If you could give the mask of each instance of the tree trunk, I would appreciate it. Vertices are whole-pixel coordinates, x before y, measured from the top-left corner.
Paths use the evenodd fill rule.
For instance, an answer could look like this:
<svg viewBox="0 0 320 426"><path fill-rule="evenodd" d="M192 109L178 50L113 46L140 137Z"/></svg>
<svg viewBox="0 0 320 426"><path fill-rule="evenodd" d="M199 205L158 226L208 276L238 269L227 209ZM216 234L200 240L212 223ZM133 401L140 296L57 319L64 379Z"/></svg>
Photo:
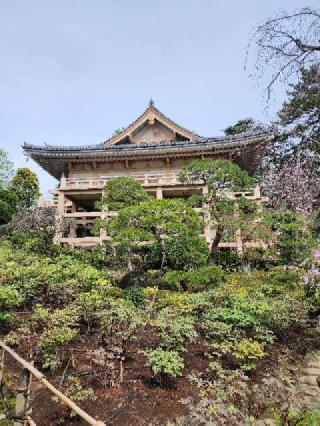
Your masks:
<svg viewBox="0 0 320 426"><path fill-rule="evenodd" d="M215 266L216 264L218 249L219 244L221 240L224 230L224 225L218 224L215 237L211 245L210 254L210 258L209 260L210 266Z"/></svg>

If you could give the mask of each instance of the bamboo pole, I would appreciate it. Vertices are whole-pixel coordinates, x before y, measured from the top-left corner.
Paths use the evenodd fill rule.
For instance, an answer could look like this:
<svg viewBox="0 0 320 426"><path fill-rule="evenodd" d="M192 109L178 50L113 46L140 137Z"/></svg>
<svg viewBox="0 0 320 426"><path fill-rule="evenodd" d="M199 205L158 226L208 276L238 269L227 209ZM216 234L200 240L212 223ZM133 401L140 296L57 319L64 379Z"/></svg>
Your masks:
<svg viewBox="0 0 320 426"><path fill-rule="evenodd" d="M102 421L98 421L92 417L79 407L69 398L57 389L49 382L48 382L43 373L38 370L28 362L21 357L4 343L0 340L0 347L5 351L11 355L14 359L26 369L41 383L62 401L72 410L89 424L93 426L106 426Z"/></svg>

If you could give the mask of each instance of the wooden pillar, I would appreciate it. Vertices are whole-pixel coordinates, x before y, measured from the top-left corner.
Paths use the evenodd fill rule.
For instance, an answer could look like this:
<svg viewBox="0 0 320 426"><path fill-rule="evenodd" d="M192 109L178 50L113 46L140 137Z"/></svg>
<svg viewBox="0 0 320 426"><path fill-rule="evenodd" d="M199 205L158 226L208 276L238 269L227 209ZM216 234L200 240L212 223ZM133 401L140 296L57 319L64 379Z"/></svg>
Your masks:
<svg viewBox="0 0 320 426"><path fill-rule="evenodd" d="M164 199L163 198L163 192L161 187L157 187L156 192L156 198L160 200Z"/></svg>
<svg viewBox="0 0 320 426"><path fill-rule="evenodd" d="M238 255L242 255L243 253L243 249L242 234L240 229L239 229L237 230L236 230L235 234L236 246L236 250Z"/></svg>
<svg viewBox="0 0 320 426"><path fill-rule="evenodd" d="M261 214L262 210L261 193L260 187L261 186L257 185L254 190L254 200L258 208L258 210Z"/></svg>
<svg viewBox="0 0 320 426"><path fill-rule="evenodd" d="M235 236L236 250L237 254L241 256L243 253L243 247L242 234L241 229L237 229L235 232ZM237 201L235 204L235 217L238 217L239 215L239 207Z"/></svg>
<svg viewBox="0 0 320 426"><path fill-rule="evenodd" d="M203 201L202 205L203 211L204 209L204 225L205 223L204 230L204 235L207 243L210 245L212 241L212 236L210 212L209 212L207 203ZM208 187L206 186L202 188L202 192L203 196L206 196L208 193Z"/></svg>
<svg viewBox="0 0 320 426"><path fill-rule="evenodd" d="M25 419L27 415L28 403L30 393L31 377L30 373L28 369L24 368L21 376L19 386L17 390L15 410L15 420L13 423L14 426L25 426Z"/></svg>
<svg viewBox="0 0 320 426"><path fill-rule="evenodd" d="M63 215L65 211L65 195L63 191L59 190L58 195L58 214Z"/></svg>
<svg viewBox="0 0 320 426"><path fill-rule="evenodd" d="M106 230L105 228L100 228L100 243L101 245L104 240L105 240L107 235ZM107 218L106 212L102 212L101 215L101 220L105 222Z"/></svg>

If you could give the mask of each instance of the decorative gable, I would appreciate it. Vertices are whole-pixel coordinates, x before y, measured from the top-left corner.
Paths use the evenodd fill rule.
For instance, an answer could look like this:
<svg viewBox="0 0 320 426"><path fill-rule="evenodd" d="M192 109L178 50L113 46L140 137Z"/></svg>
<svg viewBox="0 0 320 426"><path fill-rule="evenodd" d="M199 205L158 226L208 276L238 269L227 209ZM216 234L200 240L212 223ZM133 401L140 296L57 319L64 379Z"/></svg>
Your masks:
<svg viewBox="0 0 320 426"><path fill-rule="evenodd" d="M105 142L107 144L131 144L150 143L179 140L192 141L200 136L195 133L190 131L178 125L163 114L155 107L152 99L151 99L148 107L143 114L139 117L118 135L114 136Z"/></svg>

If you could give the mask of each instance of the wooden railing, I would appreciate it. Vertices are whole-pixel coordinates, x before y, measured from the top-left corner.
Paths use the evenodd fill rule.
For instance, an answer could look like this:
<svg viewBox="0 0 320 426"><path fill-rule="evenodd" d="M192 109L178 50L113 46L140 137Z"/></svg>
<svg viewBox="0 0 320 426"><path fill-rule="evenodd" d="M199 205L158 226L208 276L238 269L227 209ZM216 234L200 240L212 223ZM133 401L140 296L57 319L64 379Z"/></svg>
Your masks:
<svg viewBox="0 0 320 426"><path fill-rule="evenodd" d="M4 342L0 341L1 354L0 363L0 387L3 388L3 379L5 367L5 352L13 358L23 367L19 385L17 389L13 426L36 426L35 422L31 419L32 410L30 406L30 401L32 378L34 378L40 383L46 387L49 392L54 395L65 404L80 417L90 425L95 426L107 426L102 421L98 421L83 410L70 399L50 383L40 371L36 369L33 365L22 358L17 353L7 346Z"/></svg>
<svg viewBox="0 0 320 426"><path fill-rule="evenodd" d="M116 178L121 175L102 175L98 177L78 178L66 178L62 177L60 183L60 189L99 189L103 188L108 180ZM133 174L127 175L125 176L130 176L137 180L141 185L146 187L151 186L174 185L180 183L177 173L157 174Z"/></svg>

